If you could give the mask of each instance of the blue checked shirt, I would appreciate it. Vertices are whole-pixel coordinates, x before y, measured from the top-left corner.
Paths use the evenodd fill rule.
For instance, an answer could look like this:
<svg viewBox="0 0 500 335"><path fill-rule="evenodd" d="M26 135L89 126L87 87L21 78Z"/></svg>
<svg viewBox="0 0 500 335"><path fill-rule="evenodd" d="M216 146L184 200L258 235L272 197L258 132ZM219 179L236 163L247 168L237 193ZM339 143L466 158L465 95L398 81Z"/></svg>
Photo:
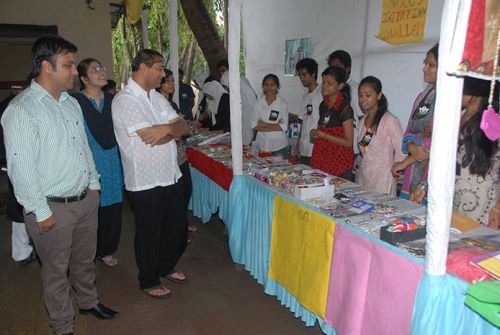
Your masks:
<svg viewBox="0 0 500 335"><path fill-rule="evenodd" d="M46 199L47 196L65 197L79 195L87 188L96 190L100 188L99 179L85 133L83 116L79 105L75 99L64 91L57 102L37 81L32 81L31 85L11 101L1 120L4 131L8 172L9 177L14 187L16 197L27 213L34 213L38 222L45 220L52 215Z"/></svg>

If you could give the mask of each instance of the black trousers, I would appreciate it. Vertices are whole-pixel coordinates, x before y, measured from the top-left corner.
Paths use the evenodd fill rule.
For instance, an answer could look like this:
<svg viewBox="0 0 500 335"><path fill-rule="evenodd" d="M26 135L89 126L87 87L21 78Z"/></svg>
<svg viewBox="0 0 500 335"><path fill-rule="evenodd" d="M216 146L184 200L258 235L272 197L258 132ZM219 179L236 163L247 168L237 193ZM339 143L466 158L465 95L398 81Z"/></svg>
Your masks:
<svg viewBox="0 0 500 335"><path fill-rule="evenodd" d="M23 211L23 207L18 203L16 198L15 197L13 186L11 183L10 179L7 179L8 183L8 188L7 201L6 212L7 218L11 221L22 223L24 222Z"/></svg>
<svg viewBox="0 0 500 335"><path fill-rule="evenodd" d="M192 191L192 181L189 167L189 163L187 161L180 165L179 166L180 170L182 174L182 176L180 180L184 194L185 207L186 211L191 197Z"/></svg>
<svg viewBox="0 0 500 335"><path fill-rule="evenodd" d="M122 202L112 205L99 207L98 212L98 220L97 243L97 250L96 257L104 257L112 254L117 251L121 233L122 211Z"/></svg>
<svg viewBox="0 0 500 335"><path fill-rule="evenodd" d="M128 192L134 208L136 233L134 242L135 246L135 255L139 273L138 277L141 289L151 288L160 284L160 277L168 275L174 268L186 248L187 234L187 218L185 209L183 192L181 183L177 182L176 184L164 187L157 187L148 190L133 192Z"/></svg>

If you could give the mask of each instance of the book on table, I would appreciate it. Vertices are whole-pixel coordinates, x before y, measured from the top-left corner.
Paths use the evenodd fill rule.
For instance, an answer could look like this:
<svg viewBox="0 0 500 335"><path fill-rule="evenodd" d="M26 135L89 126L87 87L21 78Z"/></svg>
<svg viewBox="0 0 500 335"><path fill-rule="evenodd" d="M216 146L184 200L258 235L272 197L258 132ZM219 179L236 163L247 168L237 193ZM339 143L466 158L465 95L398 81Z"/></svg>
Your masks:
<svg viewBox="0 0 500 335"><path fill-rule="evenodd" d="M476 258L471 261L471 265L472 264L485 271L497 279L500 279L500 250L495 251L487 254Z"/></svg>

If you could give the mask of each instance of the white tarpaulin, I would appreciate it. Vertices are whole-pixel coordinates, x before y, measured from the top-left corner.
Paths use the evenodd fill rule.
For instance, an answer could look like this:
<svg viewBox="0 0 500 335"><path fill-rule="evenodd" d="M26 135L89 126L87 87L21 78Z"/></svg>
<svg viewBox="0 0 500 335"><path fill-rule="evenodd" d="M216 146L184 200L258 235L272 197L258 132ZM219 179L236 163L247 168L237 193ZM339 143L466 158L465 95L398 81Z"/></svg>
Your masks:
<svg viewBox="0 0 500 335"><path fill-rule="evenodd" d="M343 49L350 53L353 61L351 75L358 83L364 76L373 75L382 80L384 92L388 98L390 111L399 117L405 128L414 99L424 87L422 70L425 54L439 39L440 22L444 0L429 0L424 39L422 43L392 46L376 38L380 25L382 0L312 0L308 1L288 0L252 0L243 2L242 21L246 69L246 75L257 93L262 94L261 82L266 73L274 73L280 78L281 84L280 95L287 100L289 112L297 114L297 105L304 90L297 76L284 76L285 52L285 40L304 38L310 38L311 46L311 57L318 61L320 74L325 68L328 55L334 50ZM357 94L357 87L353 89L353 94Z"/></svg>

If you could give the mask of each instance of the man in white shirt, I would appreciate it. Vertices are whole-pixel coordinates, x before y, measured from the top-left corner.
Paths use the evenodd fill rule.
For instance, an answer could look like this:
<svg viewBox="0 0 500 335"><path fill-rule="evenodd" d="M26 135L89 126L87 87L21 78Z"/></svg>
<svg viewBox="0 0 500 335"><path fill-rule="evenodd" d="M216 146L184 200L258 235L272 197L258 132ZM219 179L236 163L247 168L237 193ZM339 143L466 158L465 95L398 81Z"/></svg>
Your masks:
<svg viewBox="0 0 500 335"><path fill-rule="evenodd" d="M136 230L135 241L135 254L138 267L140 288L153 298L167 298L171 291L161 284L160 276L178 282L186 281L186 276L174 268L183 253L187 240L187 220L180 182L181 173L178 166L175 140L190 132L185 122L175 111L170 104L155 88L160 86L161 80L165 75L162 55L157 52L145 49L138 52L132 63L132 75L124 89L115 96L112 105L114 129L120 150L125 179L125 187L129 194L134 209Z"/></svg>
<svg viewBox="0 0 500 335"><path fill-rule="evenodd" d="M319 106L323 99L321 91L321 86L317 84L318 64L314 59L309 58L305 58L296 63L296 69L300 80L302 84L307 90L303 95L300 102L298 114L299 121L301 125L300 137L297 143L296 152L296 156L299 157L302 164L309 165L311 159L313 148L313 144L310 140L309 134L311 130L316 128L319 118Z"/></svg>
<svg viewBox="0 0 500 335"><path fill-rule="evenodd" d="M362 118L364 115L359 106L358 99L358 89L359 83L350 77L352 60L348 52L341 50L336 50L330 54L328 58L328 62L329 66L337 66L341 67L346 71L348 78L347 83L344 87L343 92L348 94L350 98L350 104L353 109L354 113L354 128L355 133L353 139L354 139L353 146L354 155L356 156L359 154L359 150L357 140L357 130L358 120Z"/></svg>

